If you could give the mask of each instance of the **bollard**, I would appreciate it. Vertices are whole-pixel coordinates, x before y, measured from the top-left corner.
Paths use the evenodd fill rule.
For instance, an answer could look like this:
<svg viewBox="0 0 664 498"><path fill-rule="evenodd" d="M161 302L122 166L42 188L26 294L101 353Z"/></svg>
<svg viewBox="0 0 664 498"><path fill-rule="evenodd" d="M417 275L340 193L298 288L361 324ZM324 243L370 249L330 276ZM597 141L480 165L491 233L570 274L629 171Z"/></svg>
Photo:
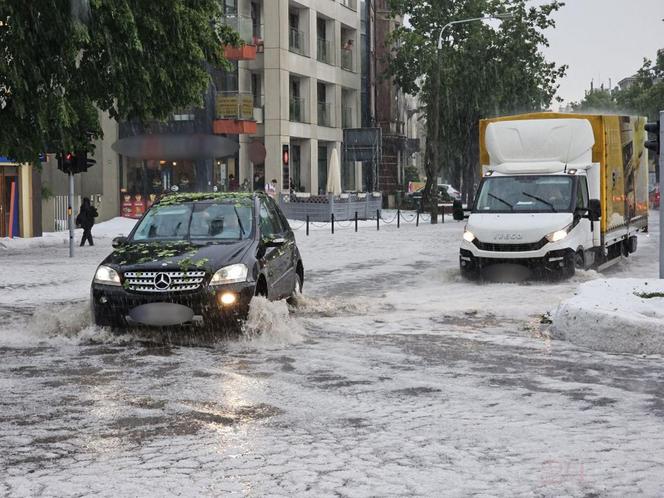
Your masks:
<svg viewBox="0 0 664 498"><path fill-rule="evenodd" d="M334 234L334 213L332 213L331 216L331 233Z"/></svg>
<svg viewBox="0 0 664 498"><path fill-rule="evenodd" d="M397 212L397 228L400 228L400 209L398 209Z"/></svg>
<svg viewBox="0 0 664 498"><path fill-rule="evenodd" d="M380 214L380 210L378 210L376 211L377 217L376 216L377 225L377 231L379 231Z"/></svg>
<svg viewBox="0 0 664 498"><path fill-rule="evenodd" d="M419 223L420 213L419 208L416 213L416 227L419 227Z"/></svg>
<svg viewBox="0 0 664 498"><path fill-rule="evenodd" d="M309 216L307 213L306 218L306 236L309 236Z"/></svg>
<svg viewBox="0 0 664 498"><path fill-rule="evenodd" d="M359 212L355 211L355 232L359 231L358 230L358 213Z"/></svg>
<svg viewBox="0 0 664 498"><path fill-rule="evenodd" d="M445 223L445 205L442 205L442 223Z"/></svg>

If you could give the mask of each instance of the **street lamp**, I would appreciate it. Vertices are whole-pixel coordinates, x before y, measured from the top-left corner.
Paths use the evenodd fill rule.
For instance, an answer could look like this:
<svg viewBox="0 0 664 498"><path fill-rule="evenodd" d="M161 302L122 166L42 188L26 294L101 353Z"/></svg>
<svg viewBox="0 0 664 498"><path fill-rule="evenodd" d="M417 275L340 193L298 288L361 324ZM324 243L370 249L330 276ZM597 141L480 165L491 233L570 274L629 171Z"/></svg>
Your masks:
<svg viewBox="0 0 664 498"><path fill-rule="evenodd" d="M442 65L442 44L444 31L449 27L455 25L479 21L498 20L510 19L515 17L514 14L507 13L505 14L497 14L451 21L444 25L440 30L437 45L437 59L435 85L435 119L434 136L436 141L434 151L434 163L436 168L440 168L440 144L438 140L440 125L440 114L439 110L440 94L440 72ZM432 215L431 219L432 223L437 223L437 198L432 204ZM426 193L430 201L432 192L430 191ZM434 186L434 192L437 192L437 186ZM428 185L431 185L431 181L427 181Z"/></svg>

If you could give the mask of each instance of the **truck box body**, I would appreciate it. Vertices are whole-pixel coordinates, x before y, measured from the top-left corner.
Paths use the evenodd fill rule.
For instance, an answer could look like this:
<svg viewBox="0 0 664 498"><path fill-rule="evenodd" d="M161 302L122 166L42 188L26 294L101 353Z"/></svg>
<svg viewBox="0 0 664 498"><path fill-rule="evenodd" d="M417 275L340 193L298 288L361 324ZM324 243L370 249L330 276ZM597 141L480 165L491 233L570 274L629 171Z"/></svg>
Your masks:
<svg viewBox="0 0 664 498"><path fill-rule="evenodd" d="M572 275L576 268L600 268L634 252L637 247L637 232L648 228L648 173L645 124L645 118L628 116L546 113L533 113L484 120L480 122L480 162L482 177L460 248L460 264L462 272L467 275L475 274L487 266L505 262L539 268L550 274Z"/></svg>
<svg viewBox="0 0 664 498"><path fill-rule="evenodd" d="M485 140L487 127L490 123L506 121L550 119L583 119L589 121L592 127L595 142L592 151L592 162L600 164L600 198L602 209L601 226L602 234L631 226L642 228L647 226L648 206L648 159L647 150L644 145L646 137L645 126L646 118L629 116L551 113L550 112L525 114L481 120L479 129L480 133L480 164L484 167L491 163Z"/></svg>

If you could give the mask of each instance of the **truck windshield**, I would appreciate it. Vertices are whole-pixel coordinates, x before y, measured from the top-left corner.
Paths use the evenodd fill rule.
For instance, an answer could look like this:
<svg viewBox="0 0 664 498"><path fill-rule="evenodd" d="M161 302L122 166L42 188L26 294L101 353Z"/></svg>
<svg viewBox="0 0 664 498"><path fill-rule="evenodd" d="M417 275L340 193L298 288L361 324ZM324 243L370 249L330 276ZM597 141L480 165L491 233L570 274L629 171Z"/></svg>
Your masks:
<svg viewBox="0 0 664 498"><path fill-rule="evenodd" d="M511 176L485 177L482 182L474 210L479 213L500 212L571 212L573 208L573 178L568 175L541 176Z"/></svg>
<svg viewBox="0 0 664 498"><path fill-rule="evenodd" d="M133 236L133 241L184 240L219 241L240 240L248 236L252 228L252 203L220 202L198 202L159 206L153 206L140 223Z"/></svg>

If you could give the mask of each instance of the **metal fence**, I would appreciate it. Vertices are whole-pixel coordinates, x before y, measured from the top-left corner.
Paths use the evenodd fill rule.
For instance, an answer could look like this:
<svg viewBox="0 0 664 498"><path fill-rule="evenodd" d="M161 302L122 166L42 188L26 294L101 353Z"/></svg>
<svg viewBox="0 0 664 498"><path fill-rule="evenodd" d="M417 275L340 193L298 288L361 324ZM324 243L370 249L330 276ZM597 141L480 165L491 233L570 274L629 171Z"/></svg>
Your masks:
<svg viewBox="0 0 664 498"><path fill-rule="evenodd" d="M64 195L64 196L53 196L54 206L54 214L53 231L57 232L68 230L68 196ZM73 209L75 217L81 203L81 195L74 195L74 204Z"/></svg>
<svg viewBox="0 0 664 498"><path fill-rule="evenodd" d="M357 212L357 218L362 220L375 218L382 208L382 193L377 192L373 193L349 193L336 196L330 194L326 195L312 196L308 194L279 194L279 204L287 219L304 221L308 219L313 222L330 222L333 213L335 220L343 221L355 219Z"/></svg>

